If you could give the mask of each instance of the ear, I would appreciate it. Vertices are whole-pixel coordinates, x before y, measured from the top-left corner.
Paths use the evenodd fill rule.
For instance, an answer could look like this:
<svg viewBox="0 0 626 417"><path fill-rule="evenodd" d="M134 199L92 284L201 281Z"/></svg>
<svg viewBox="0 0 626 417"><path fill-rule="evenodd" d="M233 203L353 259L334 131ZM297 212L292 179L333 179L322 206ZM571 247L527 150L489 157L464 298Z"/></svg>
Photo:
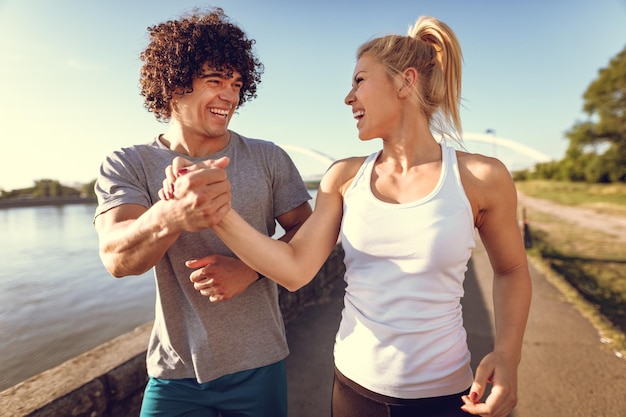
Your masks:
<svg viewBox="0 0 626 417"><path fill-rule="evenodd" d="M405 98L411 95L417 86L419 75L415 68L409 67L404 71L400 77L401 83L400 88L398 92L400 98Z"/></svg>

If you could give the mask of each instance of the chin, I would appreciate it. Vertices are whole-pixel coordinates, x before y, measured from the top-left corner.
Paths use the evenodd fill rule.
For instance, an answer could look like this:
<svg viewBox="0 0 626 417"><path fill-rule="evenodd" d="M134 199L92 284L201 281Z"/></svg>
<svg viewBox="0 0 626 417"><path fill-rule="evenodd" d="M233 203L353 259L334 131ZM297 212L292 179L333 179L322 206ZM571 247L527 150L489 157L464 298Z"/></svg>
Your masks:
<svg viewBox="0 0 626 417"><path fill-rule="evenodd" d="M366 142L364 141L368 141L378 138L376 137L359 133L358 137L359 137L360 140Z"/></svg>

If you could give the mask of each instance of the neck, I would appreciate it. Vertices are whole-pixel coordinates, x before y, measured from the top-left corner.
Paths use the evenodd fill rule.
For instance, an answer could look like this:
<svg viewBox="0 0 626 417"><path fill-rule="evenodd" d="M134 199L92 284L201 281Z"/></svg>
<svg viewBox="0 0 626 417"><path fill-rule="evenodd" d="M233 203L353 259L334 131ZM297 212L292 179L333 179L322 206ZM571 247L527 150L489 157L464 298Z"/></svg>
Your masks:
<svg viewBox="0 0 626 417"><path fill-rule="evenodd" d="M231 140L231 132L227 129L224 134L216 135L212 136L196 132L186 131L172 124L167 132L159 137L161 142L170 149L175 152L193 157L201 157L211 155L225 148Z"/></svg>
<svg viewBox="0 0 626 417"><path fill-rule="evenodd" d="M379 161L391 164L398 170L403 171L409 170L411 167L435 161L441 158L440 151L440 145L435 139L427 125L414 124L409 128L404 128L397 131L392 135L383 139L383 149Z"/></svg>

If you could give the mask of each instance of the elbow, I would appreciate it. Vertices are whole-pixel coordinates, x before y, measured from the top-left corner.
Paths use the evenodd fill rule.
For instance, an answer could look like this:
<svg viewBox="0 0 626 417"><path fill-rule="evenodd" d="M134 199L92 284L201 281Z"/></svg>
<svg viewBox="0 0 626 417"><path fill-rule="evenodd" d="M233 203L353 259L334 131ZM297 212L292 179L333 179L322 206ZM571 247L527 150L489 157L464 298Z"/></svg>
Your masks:
<svg viewBox="0 0 626 417"><path fill-rule="evenodd" d="M126 273L120 269L118 268L106 268L110 275L115 278L118 279L123 278L131 274Z"/></svg>
<svg viewBox="0 0 626 417"><path fill-rule="evenodd" d="M101 246L99 250L99 256L103 266L110 275L115 278L122 278L128 275L122 268L122 262L120 262L120 258L115 253L106 250Z"/></svg>
<svg viewBox="0 0 626 417"><path fill-rule="evenodd" d="M292 283L292 284L287 285L283 285L284 288L293 293L297 291L305 285L301 285Z"/></svg>
<svg viewBox="0 0 626 417"><path fill-rule="evenodd" d="M107 262L103 260L103 264L108 273L113 277L119 279L119 278L123 278L131 274L125 273L119 266L114 263L110 262Z"/></svg>
<svg viewBox="0 0 626 417"><path fill-rule="evenodd" d="M294 280L293 278L287 280L286 279L284 283L281 283L282 286L290 292L295 292L299 290L312 281L312 279L316 276L313 276L309 277L305 277L302 279L298 279Z"/></svg>
<svg viewBox="0 0 626 417"><path fill-rule="evenodd" d="M145 269L129 268L127 264L126 266L119 258L108 255L101 254L101 258L103 265L107 271L110 275L117 279L122 278L133 275L140 275L150 269Z"/></svg>
<svg viewBox="0 0 626 417"><path fill-rule="evenodd" d="M149 271L150 268L146 269L136 270L131 270L122 268L118 266L114 266L108 267L105 266L110 275L117 279L124 278L130 276L137 276Z"/></svg>

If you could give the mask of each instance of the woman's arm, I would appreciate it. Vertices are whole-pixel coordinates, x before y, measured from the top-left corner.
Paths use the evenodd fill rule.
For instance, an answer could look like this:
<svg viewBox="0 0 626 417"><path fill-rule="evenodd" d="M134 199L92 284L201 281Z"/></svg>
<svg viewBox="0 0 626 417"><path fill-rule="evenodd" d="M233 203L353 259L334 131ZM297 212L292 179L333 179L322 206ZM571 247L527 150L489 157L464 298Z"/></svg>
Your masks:
<svg viewBox="0 0 626 417"><path fill-rule="evenodd" d="M514 184L508 171L501 162L491 158L479 157L465 165L469 174L464 177L464 183L474 209L476 226L489 257L494 274L493 297L495 321L495 343L493 351L484 358L479 365L469 396L465 398L465 410L474 414L488 414L494 416L507 416L517 403L517 368L521 359L521 350L531 299L531 283L526 254L520 229L517 220L517 197ZM484 403L478 402L484 393L488 383L492 384L491 394L486 398Z"/></svg>
<svg viewBox="0 0 626 417"><path fill-rule="evenodd" d="M235 211L231 210L218 225L213 228L222 241L243 261L255 270L291 291L295 291L309 282L319 270L337 243L343 210L342 190L346 182L344 178L350 178L350 168L356 164L346 161L342 161L332 165L321 181L317 194L315 208L311 215L298 230L288 243L272 239L256 231L241 218Z"/></svg>

